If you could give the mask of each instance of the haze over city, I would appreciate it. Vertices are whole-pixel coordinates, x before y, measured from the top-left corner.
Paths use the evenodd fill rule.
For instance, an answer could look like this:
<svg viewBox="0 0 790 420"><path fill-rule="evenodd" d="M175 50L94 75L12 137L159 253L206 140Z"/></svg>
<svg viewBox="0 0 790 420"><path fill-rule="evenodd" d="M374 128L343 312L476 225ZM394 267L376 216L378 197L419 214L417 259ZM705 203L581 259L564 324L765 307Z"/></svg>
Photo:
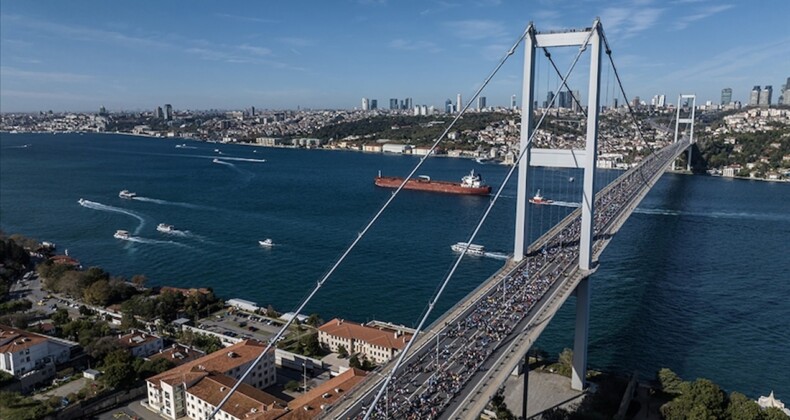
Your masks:
<svg viewBox="0 0 790 420"><path fill-rule="evenodd" d="M241 108L252 105L272 109L359 107L361 97L376 98L383 105L390 98L413 97L415 102L438 106L459 92L467 98L531 20L541 31L589 26L596 16L600 16L630 95L647 99L659 93L673 99L680 92L695 92L701 102L719 99L722 88L733 88L733 100L746 102L752 85L773 85L778 92L790 68L790 32L787 25L790 5L787 1L727 2L701 0L576 2L568 1L507 2L496 0L454 1L390 1L363 0L335 2L287 2L265 3L174 2L108 3L95 1L59 2L3 1L0 13L0 106L3 112L54 110L91 111L103 105L109 109L149 109L160 103L173 103L178 109ZM508 106L511 94L520 95L523 46L484 93L490 106Z"/></svg>

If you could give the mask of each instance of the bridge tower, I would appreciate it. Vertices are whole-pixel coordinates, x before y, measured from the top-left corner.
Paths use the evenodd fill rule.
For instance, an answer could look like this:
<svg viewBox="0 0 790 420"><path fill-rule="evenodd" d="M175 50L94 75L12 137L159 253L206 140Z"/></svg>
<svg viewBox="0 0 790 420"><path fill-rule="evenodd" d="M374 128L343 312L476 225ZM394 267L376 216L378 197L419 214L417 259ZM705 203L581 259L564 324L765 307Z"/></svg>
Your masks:
<svg viewBox="0 0 790 420"><path fill-rule="evenodd" d="M537 33L531 23L528 28L526 37L522 99L522 117L520 139L522 158L519 164L513 261L522 261L528 249L529 195L527 190L528 170L530 166L579 168L584 170L581 213L581 229L579 255L579 268L583 271L590 272L592 264L593 224L595 211L594 200L594 184L598 130L602 32L600 21L596 19L591 28L577 31L542 33ZM578 46L591 50L588 95L586 143L584 149L571 150L534 148L529 141L534 129L533 111L535 80L535 67L536 49L540 48ZM576 288L576 317L572 380L572 388L578 390L584 389L587 363L587 347L589 327L590 299L590 283L585 277Z"/></svg>
<svg viewBox="0 0 790 420"><path fill-rule="evenodd" d="M684 124L684 130L688 127L690 128L689 135L690 146L688 147L687 162L687 171L691 172L692 145L695 143L694 134L694 124L696 104L696 95L692 94L680 94L678 100L677 111L674 138L674 142L677 142L680 130L680 124ZM687 100L691 105L690 115L681 118L681 111L683 107L683 100ZM677 160L673 164L673 170L676 170L676 166Z"/></svg>

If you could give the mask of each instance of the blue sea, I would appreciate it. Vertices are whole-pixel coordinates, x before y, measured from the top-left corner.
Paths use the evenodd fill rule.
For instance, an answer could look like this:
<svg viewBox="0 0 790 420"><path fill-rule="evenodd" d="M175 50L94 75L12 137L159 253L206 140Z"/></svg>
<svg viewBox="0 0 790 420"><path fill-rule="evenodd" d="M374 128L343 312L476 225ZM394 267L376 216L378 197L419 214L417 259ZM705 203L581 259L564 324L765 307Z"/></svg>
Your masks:
<svg viewBox="0 0 790 420"><path fill-rule="evenodd" d="M320 150L275 149L107 134L4 134L0 134L0 230L51 241L87 266L98 266L124 278L145 273L151 285L212 288L223 298L243 298L284 311L293 310L347 248L393 191L373 186L375 174L405 176L418 161L417 157ZM590 365L595 368L627 373L637 370L647 379L662 367L670 367L685 379L708 377L729 391L736 390L753 397L775 391L778 398L790 401L790 184L665 174L602 255L598 272L592 278ZM379 319L414 326L456 258L449 245L467 240L492 198L443 195L404 190L320 291L306 312L360 321ZM530 236L534 238L570 212L580 196L582 174L567 170L531 169L529 187L561 205L536 207L530 219ZM506 187L475 241L492 251L512 252L515 209L515 178ZM502 266L502 260L466 257L431 318L438 316ZM430 158L419 172L435 179L456 180L475 169L496 189L510 168L462 159ZM570 300L536 344L553 355L572 345L574 306ZM181 234L165 234L155 231L158 223L173 224ZM619 175L615 171L598 171L600 184ZM134 201L117 197L122 188L138 193ZM130 241L112 238L117 229L130 231ZM257 241L270 237L276 246L262 249Z"/></svg>

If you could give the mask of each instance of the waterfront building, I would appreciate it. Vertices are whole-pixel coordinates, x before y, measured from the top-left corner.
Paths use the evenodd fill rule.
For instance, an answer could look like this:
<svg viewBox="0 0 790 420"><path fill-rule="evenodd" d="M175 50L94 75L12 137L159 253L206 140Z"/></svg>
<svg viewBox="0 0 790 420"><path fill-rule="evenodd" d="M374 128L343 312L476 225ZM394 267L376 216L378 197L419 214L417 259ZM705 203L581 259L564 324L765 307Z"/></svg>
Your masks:
<svg viewBox="0 0 790 420"><path fill-rule="evenodd" d="M361 109L364 111L368 111L369 109L369 99L364 97L363 97L361 101Z"/></svg>
<svg viewBox="0 0 790 420"><path fill-rule="evenodd" d="M202 380L210 375L225 376L231 381L235 382L242 376L266 347L266 344L253 340L245 340L154 376L146 380L147 386L147 406L165 418L173 420L187 415L187 409L196 410L197 403L195 399L187 401L187 392ZM274 351L270 350L253 370L245 379L244 383L260 390L276 383L275 359ZM205 418L205 410L202 415L198 418Z"/></svg>
<svg viewBox="0 0 790 420"><path fill-rule="evenodd" d="M157 107L155 110L155 118L158 119L164 119L164 114L163 110L161 106L157 106Z"/></svg>
<svg viewBox="0 0 790 420"><path fill-rule="evenodd" d="M754 86L750 94L749 105L750 106L756 106L759 104L759 100L761 91L760 86Z"/></svg>
<svg viewBox="0 0 790 420"><path fill-rule="evenodd" d="M319 342L333 352L337 352L340 346L344 347L349 354L359 353L372 360L376 363L384 363L390 360L403 349L411 338L412 334L380 327L376 328L336 318L319 327Z"/></svg>
<svg viewBox="0 0 790 420"><path fill-rule="evenodd" d="M772 90L773 90L771 85L766 85L759 95L759 100L758 105L761 107L769 107L772 102Z"/></svg>
<svg viewBox="0 0 790 420"><path fill-rule="evenodd" d="M721 104L722 106L729 105L732 101L732 89L730 88L723 88L721 94Z"/></svg>
<svg viewBox="0 0 790 420"><path fill-rule="evenodd" d="M164 109L164 119L169 121L173 119L173 108L171 104L165 104Z"/></svg>
<svg viewBox="0 0 790 420"><path fill-rule="evenodd" d="M398 99L394 98L391 98L389 101L389 109L392 110L397 110L398 108Z"/></svg>

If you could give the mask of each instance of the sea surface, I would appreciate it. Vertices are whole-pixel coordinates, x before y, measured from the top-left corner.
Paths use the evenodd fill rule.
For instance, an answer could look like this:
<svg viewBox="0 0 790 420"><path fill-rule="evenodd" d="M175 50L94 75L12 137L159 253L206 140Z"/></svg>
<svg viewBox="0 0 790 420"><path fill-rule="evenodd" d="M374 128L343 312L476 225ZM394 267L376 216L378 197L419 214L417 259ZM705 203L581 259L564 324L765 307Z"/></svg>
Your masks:
<svg viewBox="0 0 790 420"><path fill-rule="evenodd" d="M222 298L242 298L286 312L296 307L358 235L393 191L373 186L375 174L405 176L418 161L417 157L319 150L275 149L107 134L4 134L0 135L0 230L51 241L87 266L99 266L118 276L147 275L150 285L213 288ZM685 379L708 377L729 391L738 390L754 398L774 390L778 398L790 401L790 184L665 174L601 256L599 271L592 276L590 367L627 373L637 370L648 379L661 367L670 367ZM414 326L456 258L449 245L467 239L492 199L403 191L310 303L306 312L364 322L373 318ZM529 186L559 205L531 207L530 236L534 238L564 217L580 199L582 173L566 170L531 169ZM492 251L512 252L515 211L515 178L504 189L475 242ZM501 266L499 259L466 257L431 317L436 318ZM455 181L472 170L482 173L486 181L497 189L510 168L462 159L429 158L418 174ZM553 355L572 345L574 302L568 301L536 345ZM158 222L175 225L178 235L156 232ZM601 185L619 175L618 171L598 171ZM131 232L131 241L112 238L118 228ZM122 188L139 194L133 201L117 197ZM276 245L266 250L257 244L270 237Z"/></svg>

